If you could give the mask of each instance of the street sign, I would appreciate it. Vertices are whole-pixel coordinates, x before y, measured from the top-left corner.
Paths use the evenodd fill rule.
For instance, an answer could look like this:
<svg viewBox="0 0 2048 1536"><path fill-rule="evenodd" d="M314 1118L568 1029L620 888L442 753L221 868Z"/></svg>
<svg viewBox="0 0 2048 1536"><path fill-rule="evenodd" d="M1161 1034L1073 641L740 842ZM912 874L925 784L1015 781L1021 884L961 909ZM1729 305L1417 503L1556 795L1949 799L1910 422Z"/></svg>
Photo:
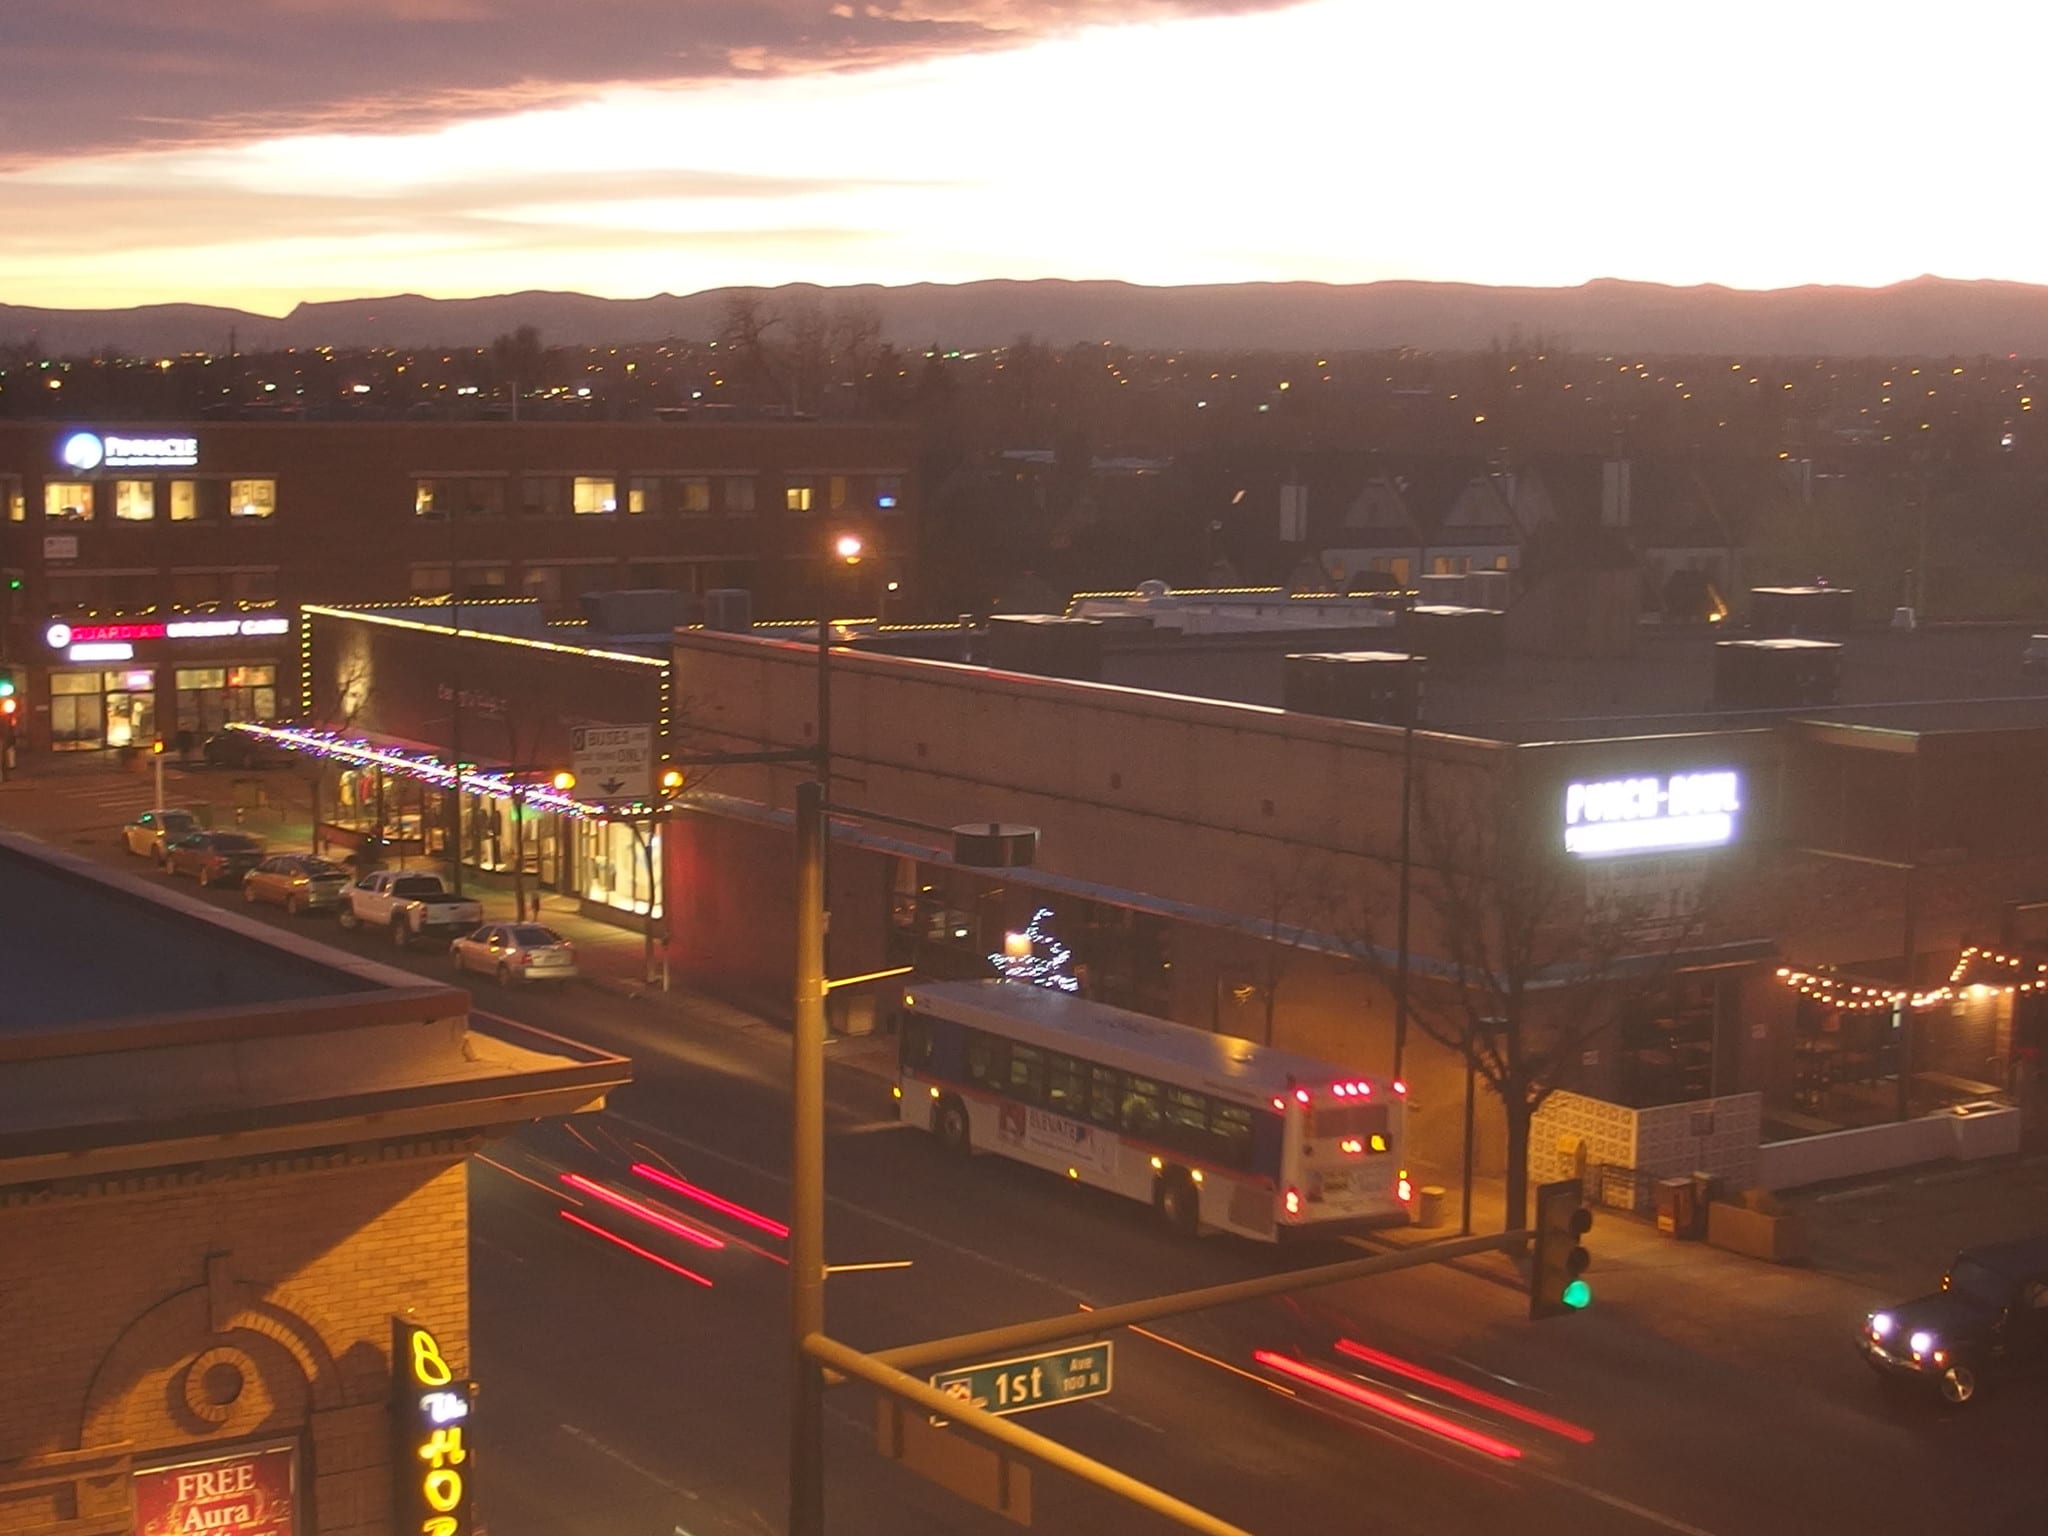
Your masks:
<svg viewBox="0 0 2048 1536"><path fill-rule="evenodd" d="M648 800L653 799L653 727L646 725L624 726L582 726L571 728L572 767L576 781L575 791L579 799L606 802Z"/></svg>
<svg viewBox="0 0 2048 1536"><path fill-rule="evenodd" d="M1007 1416L1044 1407L1109 1394L1112 1386L1112 1344L1107 1340L1037 1355L955 1369L930 1376L930 1385L970 1406L998 1416Z"/></svg>

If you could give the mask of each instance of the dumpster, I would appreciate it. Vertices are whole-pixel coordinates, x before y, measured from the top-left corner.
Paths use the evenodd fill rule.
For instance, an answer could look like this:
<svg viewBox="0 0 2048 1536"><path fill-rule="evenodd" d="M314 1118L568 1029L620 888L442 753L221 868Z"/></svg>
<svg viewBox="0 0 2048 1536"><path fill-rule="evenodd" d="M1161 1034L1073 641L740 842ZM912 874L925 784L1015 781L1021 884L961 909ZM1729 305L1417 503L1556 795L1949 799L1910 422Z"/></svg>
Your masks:
<svg viewBox="0 0 2048 1536"><path fill-rule="evenodd" d="M1677 1238L1690 1238L1696 1236L1697 1209L1695 1182L1689 1178L1666 1178L1658 1181L1656 1188L1656 1223L1660 1233Z"/></svg>

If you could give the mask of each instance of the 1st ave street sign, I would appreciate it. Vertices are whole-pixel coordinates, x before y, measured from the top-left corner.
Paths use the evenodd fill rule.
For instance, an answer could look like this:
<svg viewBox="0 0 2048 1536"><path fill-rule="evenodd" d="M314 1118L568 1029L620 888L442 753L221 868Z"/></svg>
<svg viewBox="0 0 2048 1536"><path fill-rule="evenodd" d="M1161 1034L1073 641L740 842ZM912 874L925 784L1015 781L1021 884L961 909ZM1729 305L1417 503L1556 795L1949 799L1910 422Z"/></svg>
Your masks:
<svg viewBox="0 0 2048 1536"><path fill-rule="evenodd" d="M1112 1384L1112 1344L1107 1340L1037 1355L955 1369L930 1376L930 1385L972 1407L1000 1416L1108 1394Z"/></svg>

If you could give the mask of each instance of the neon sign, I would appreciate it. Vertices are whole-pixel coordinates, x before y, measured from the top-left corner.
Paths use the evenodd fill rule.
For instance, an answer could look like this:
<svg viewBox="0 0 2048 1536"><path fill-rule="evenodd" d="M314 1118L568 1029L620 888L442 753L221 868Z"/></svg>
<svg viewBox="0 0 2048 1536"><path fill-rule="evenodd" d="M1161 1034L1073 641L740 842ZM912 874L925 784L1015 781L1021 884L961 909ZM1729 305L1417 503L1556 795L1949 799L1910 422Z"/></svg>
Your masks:
<svg viewBox="0 0 2048 1536"><path fill-rule="evenodd" d="M475 1397L475 1383L457 1379L432 1331L395 1316L392 1335L394 1455L396 1502L394 1530L409 1536L467 1536L471 1529L471 1419Z"/></svg>
<svg viewBox="0 0 2048 1536"><path fill-rule="evenodd" d="M67 435L58 443L57 458L66 468L85 474L100 469L195 467L199 461L197 437L177 435L132 436L79 431Z"/></svg>
<svg viewBox="0 0 2048 1536"><path fill-rule="evenodd" d="M1720 846L1733 841L1741 800L1740 774L1731 769L1568 783L1565 795L1565 847L1581 857Z"/></svg>
<svg viewBox="0 0 2048 1536"><path fill-rule="evenodd" d="M267 615L236 618L196 618L159 621L76 625L54 620L45 629L45 639L50 648L61 650L80 644L120 643L164 639L178 640L187 639L274 636L289 633L292 621L284 616Z"/></svg>

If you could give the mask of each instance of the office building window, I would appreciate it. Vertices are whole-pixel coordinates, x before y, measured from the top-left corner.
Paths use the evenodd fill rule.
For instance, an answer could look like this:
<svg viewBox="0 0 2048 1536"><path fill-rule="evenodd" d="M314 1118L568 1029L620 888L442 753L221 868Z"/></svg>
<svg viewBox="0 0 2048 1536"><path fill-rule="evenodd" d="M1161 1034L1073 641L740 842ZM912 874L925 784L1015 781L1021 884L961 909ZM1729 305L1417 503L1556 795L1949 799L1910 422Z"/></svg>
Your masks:
<svg viewBox="0 0 2048 1536"><path fill-rule="evenodd" d="M790 483L785 489L785 506L787 511L797 513L807 513L812 510L814 488L807 482Z"/></svg>
<svg viewBox="0 0 2048 1536"><path fill-rule="evenodd" d="M114 517L118 521L136 522L153 520L155 515L155 488L153 482L124 480L115 483Z"/></svg>
<svg viewBox="0 0 2048 1536"><path fill-rule="evenodd" d="M899 509L902 492L902 480L900 476L889 475L876 478L875 505L879 511L893 511Z"/></svg>
<svg viewBox="0 0 2048 1536"><path fill-rule="evenodd" d="M508 566L504 564L466 564L459 565L457 573L462 599L477 600L504 596L508 581Z"/></svg>
<svg viewBox="0 0 2048 1536"><path fill-rule="evenodd" d="M230 515L237 518L270 518L275 512L275 481L267 479L235 479L230 482L228 502Z"/></svg>
<svg viewBox="0 0 2048 1536"><path fill-rule="evenodd" d="M537 599L545 605L559 604L561 593L561 569L554 566L525 566L521 573L521 589L525 596Z"/></svg>
<svg viewBox="0 0 2048 1536"><path fill-rule="evenodd" d="M198 518L198 506L195 482L190 480L173 480L168 484L169 498L169 518L173 521L189 521Z"/></svg>
<svg viewBox="0 0 2048 1536"><path fill-rule="evenodd" d="M751 514L756 510L756 488L754 479L745 477L727 477L723 482L722 492L723 508L728 515Z"/></svg>
<svg viewBox="0 0 2048 1536"><path fill-rule="evenodd" d="M504 490L502 480L491 477L438 476L417 478L414 483L415 515L440 520L450 516L487 519L502 516L504 508Z"/></svg>
<svg viewBox="0 0 2048 1536"><path fill-rule="evenodd" d="M520 512L523 517L550 517L562 515L566 512L570 499L570 483L566 477L556 476L528 475L521 477L519 489Z"/></svg>
<svg viewBox="0 0 2048 1536"><path fill-rule="evenodd" d="M843 511L848 504L849 488L849 478L842 475L828 477L827 487L828 503L829 509L835 512Z"/></svg>
<svg viewBox="0 0 2048 1536"><path fill-rule="evenodd" d="M53 612L62 613L84 610L92 610L108 606L104 579L96 576L60 574L49 574L45 583L47 602Z"/></svg>
<svg viewBox="0 0 2048 1536"><path fill-rule="evenodd" d="M572 489L572 505L576 515L601 515L615 513L617 509L616 484L611 478L575 477Z"/></svg>
<svg viewBox="0 0 2048 1536"><path fill-rule="evenodd" d="M66 521L91 521L93 514L93 485L89 482L48 481L44 487L45 515L48 519Z"/></svg>
<svg viewBox="0 0 2048 1536"><path fill-rule="evenodd" d="M441 596L447 594L451 587L450 567L447 563L437 564L415 564L410 567L409 591L412 596Z"/></svg>
<svg viewBox="0 0 2048 1536"><path fill-rule="evenodd" d="M4 502L6 519L15 522L24 521L26 516L26 503L21 481L13 477L0 477L0 502Z"/></svg>
<svg viewBox="0 0 2048 1536"><path fill-rule="evenodd" d="M186 606L219 600L222 596L221 573L210 571L173 572L171 583L172 601L177 605Z"/></svg>
<svg viewBox="0 0 2048 1536"><path fill-rule="evenodd" d="M700 477L684 477L677 482L678 497L677 510L684 515L707 515L711 509L710 485L708 479Z"/></svg>
<svg viewBox="0 0 2048 1536"><path fill-rule="evenodd" d="M275 602L277 597L277 573L275 569L231 572L231 596L238 601L257 603Z"/></svg>

